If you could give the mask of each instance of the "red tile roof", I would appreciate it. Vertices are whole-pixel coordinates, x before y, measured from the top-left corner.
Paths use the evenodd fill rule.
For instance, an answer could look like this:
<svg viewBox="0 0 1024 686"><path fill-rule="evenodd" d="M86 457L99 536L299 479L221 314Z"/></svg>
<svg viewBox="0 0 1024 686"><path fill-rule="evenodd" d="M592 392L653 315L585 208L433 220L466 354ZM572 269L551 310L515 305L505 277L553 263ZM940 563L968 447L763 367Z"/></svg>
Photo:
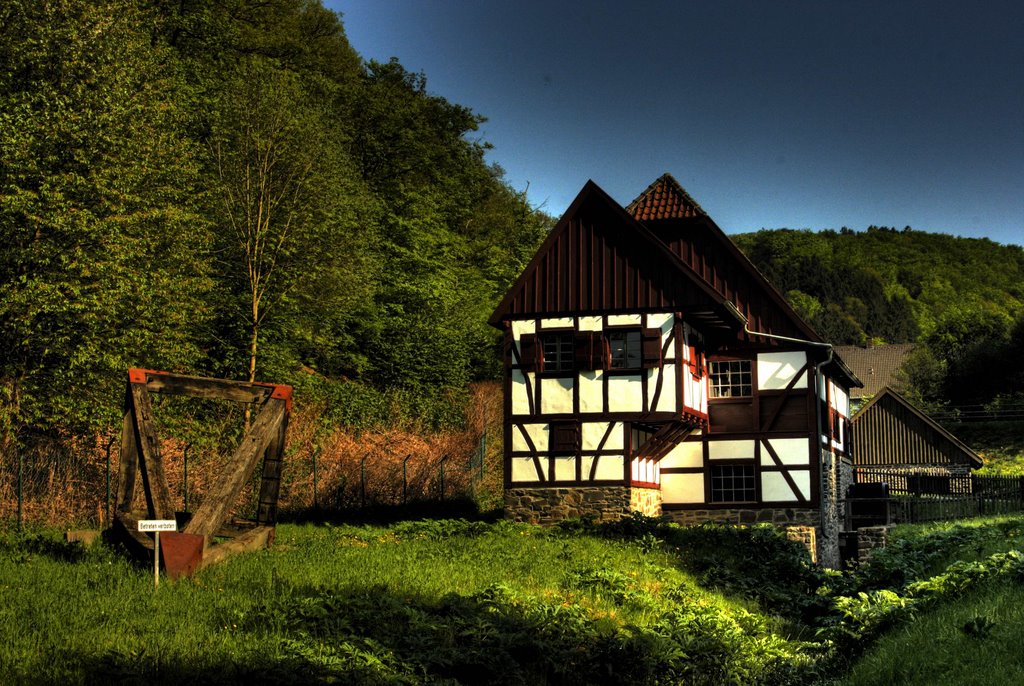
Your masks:
<svg viewBox="0 0 1024 686"><path fill-rule="evenodd" d="M850 346L836 346L835 351L864 383L864 388L858 395L862 397L874 396L879 393L887 386L897 385L896 374L916 346L907 342L906 344L893 344L870 347Z"/></svg>
<svg viewBox="0 0 1024 686"><path fill-rule="evenodd" d="M642 221L685 218L699 216L707 216L704 211L670 174L665 173L653 183L625 208L637 220Z"/></svg>

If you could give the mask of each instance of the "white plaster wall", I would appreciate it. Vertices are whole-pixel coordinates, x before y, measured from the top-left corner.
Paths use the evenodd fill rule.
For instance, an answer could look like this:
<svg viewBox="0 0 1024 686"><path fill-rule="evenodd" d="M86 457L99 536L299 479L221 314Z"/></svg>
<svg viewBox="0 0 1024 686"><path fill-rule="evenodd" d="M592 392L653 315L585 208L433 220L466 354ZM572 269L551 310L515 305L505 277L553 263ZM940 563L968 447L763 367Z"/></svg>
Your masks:
<svg viewBox="0 0 1024 686"><path fill-rule="evenodd" d="M603 327L603 319L599 316L583 316L579 318L579 327L580 331L601 331Z"/></svg>
<svg viewBox="0 0 1024 686"><path fill-rule="evenodd" d="M595 475L595 480L622 480L623 476L624 462L624 457L620 455L606 455L599 458L597 471ZM585 474L589 474L590 465L585 462Z"/></svg>
<svg viewBox="0 0 1024 686"><path fill-rule="evenodd" d="M512 414L521 415L529 414L530 410L530 405L527 392L526 376L521 370L513 369L511 373Z"/></svg>
<svg viewBox="0 0 1024 686"><path fill-rule="evenodd" d="M775 438L768 441L784 465L808 465L810 460L810 451L807 438L793 438L785 439ZM762 449L760 463L769 466L775 463L766 449Z"/></svg>
<svg viewBox="0 0 1024 686"><path fill-rule="evenodd" d="M511 460L511 481L516 482L537 482L537 472L532 458L527 458L513 457Z"/></svg>
<svg viewBox="0 0 1024 686"><path fill-rule="evenodd" d="M614 426L618 423L612 422L585 422L581 424L581 447L583 451L592 451L597 449L610 424L612 429L604 446L603 449L610 450L621 449L623 446L622 431L620 427Z"/></svg>
<svg viewBox="0 0 1024 686"><path fill-rule="evenodd" d="M837 385L833 384L832 406L841 415L845 417L849 417L849 396L843 388Z"/></svg>
<svg viewBox="0 0 1024 686"><path fill-rule="evenodd" d="M596 371L583 371L578 374L580 405L580 413L598 413L603 412L603 371L598 370Z"/></svg>
<svg viewBox="0 0 1024 686"><path fill-rule="evenodd" d="M755 440L720 440L718 441L709 441L708 446L708 453L709 459L752 459L755 454Z"/></svg>
<svg viewBox="0 0 1024 686"><path fill-rule="evenodd" d="M548 448L549 425L545 424L524 424L523 427L533 443L538 452L546 452ZM517 426L513 426L512 431L512 447L513 451L529 451L529 445L524 437L521 429Z"/></svg>
<svg viewBox="0 0 1024 686"><path fill-rule="evenodd" d="M675 445L669 453L663 457L660 464L662 468L691 467L701 467L703 464L703 446L702 442L696 441L684 441Z"/></svg>
<svg viewBox="0 0 1024 686"><path fill-rule="evenodd" d="M643 389L640 376L611 376L608 381L609 387L609 412L639 412L643 410Z"/></svg>
<svg viewBox="0 0 1024 686"><path fill-rule="evenodd" d="M694 474L661 474L661 487L663 503L681 504L704 503L704 474L696 473Z"/></svg>
<svg viewBox="0 0 1024 686"><path fill-rule="evenodd" d="M609 326L625 326L629 325L636 326L641 326L642 322L641 319L643 315L637 314L629 314L625 315L608 315L608 322Z"/></svg>
<svg viewBox="0 0 1024 686"><path fill-rule="evenodd" d="M573 397L574 377L564 378L541 378L542 387L541 392L541 414L564 414L573 412Z"/></svg>
<svg viewBox="0 0 1024 686"><path fill-rule="evenodd" d="M564 318L549 318L540 320L541 329L572 328L574 325L574 317L566 317Z"/></svg>
<svg viewBox="0 0 1024 686"><path fill-rule="evenodd" d="M532 319L527 320L512 320L512 333L516 343L524 334L532 334L536 332L536 322Z"/></svg>
<svg viewBox="0 0 1024 686"><path fill-rule="evenodd" d="M659 374L663 376L661 393L658 399L658 404L656 408L651 408L655 411L668 412L674 412L678 410L676 406L677 399L676 384L676 366L673 364L664 366L662 370L650 369L649 383L648 387L651 399L653 400L654 388L656 388L657 378Z"/></svg>
<svg viewBox="0 0 1024 686"><path fill-rule="evenodd" d="M663 337L667 335L671 331L674 321L673 313L650 313L646 315L647 319L647 328L657 328L661 329Z"/></svg>
<svg viewBox="0 0 1024 686"><path fill-rule="evenodd" d="M759 354L757 358L757 366L758 386L759 390L780 390L785 389L797 373L801 373L801 377L796 383L794 388L807 388L807 381L806 374L801 371L806 362L806 353L799 351L794 352L766 353Z"/></svg>
<svg viewBox="0 0 1024 686"><path fill-rule="evenodd" d="M559 456L550 458L554 464L555 470L555 480L561 481L566 480L576 480L576 456Z"/></svg>
<svg viewBox="0 0 1024 686"><path fill-rule="evenodd" d="M798 499L780 472L761 472L761 496L763 502L791 502ZM805 499L810 499L810 472L806 470L788 472Z"/></svg>

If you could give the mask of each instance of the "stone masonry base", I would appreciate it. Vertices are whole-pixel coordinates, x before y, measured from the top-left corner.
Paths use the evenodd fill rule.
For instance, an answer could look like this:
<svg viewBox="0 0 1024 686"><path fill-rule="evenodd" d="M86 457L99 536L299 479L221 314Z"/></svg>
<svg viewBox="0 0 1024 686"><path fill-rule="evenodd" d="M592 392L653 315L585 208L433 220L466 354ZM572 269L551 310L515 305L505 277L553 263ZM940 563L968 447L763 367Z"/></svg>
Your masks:
<svg viewBox="0 0 1024 686"><path fill-rule="evenodd" d="M505 515L508 519L536 524L550 524L573 518L592 517L598 521L614 521L630 515L632 511L631 489L626 486L609 486L605 487L541 488L510 488L505 490ZM658 505L660 511L660 493Z"/></svg>

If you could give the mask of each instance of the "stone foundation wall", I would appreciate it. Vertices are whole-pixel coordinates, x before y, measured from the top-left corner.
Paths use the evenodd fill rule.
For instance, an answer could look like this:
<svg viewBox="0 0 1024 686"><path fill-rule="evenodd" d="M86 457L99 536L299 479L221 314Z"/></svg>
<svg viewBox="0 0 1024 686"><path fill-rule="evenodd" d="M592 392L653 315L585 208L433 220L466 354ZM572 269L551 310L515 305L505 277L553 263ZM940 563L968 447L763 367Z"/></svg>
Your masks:
<svg viewBox="0 0 1024 686"><path fill-rule="evenodd" d="M862 563L867 562L875 550L886 546L888 541L888 536L892 526L861 527L857 532L858 561Z"/></svg>
<svg viewBox="0 0 1024 686"><path fill-rule="evenodd" d="M685 525L692 525L710 521L713 522L748 525L760 523L768 523L782 526L794 525L815 527L821 525L818 510L807 508L736 508L734 509L714 509L668 510L663 513L672 521Z"/></svg>
<svg viewBox="0 0 1024 686"><path fill-rule="evenodd" d="M650 517L659 517L662 513L662 494L660 489L632 487L630 495L630 509Z"/></svg>
<svg viewBox="0 0 1024 686"><path fill-rule="evenodd" d="M769 523L785 531L788 538L802 543L808 551L812 562L818 563L821 559L820 534L820 515L816 509L804 508L737 508L733 509L669 510L663 513L673 521L685 525L694 525L706 522L740 525L751 525L761 523Z"/></svg>
<svg viewBox="0 0 1024 686"><path fill-rule="evenodd" d="M541 488L510 488L505 490L505 518L535 524L550 524L567 519L585 517L592 517L598 521L613 521L630 515L632 511L631 489L626 486L609 486L605 487ZM658 508L660 512L660 491L658 497Z"/></svg>
<svg viewBox="0 0 1024 686"><path fill-rule="evenodd" d="M817 539L820 528L811 526L789 526L784 529L786 537L790 540L800 543L808 551L812 563L818 563L817 548Z"/></svg>

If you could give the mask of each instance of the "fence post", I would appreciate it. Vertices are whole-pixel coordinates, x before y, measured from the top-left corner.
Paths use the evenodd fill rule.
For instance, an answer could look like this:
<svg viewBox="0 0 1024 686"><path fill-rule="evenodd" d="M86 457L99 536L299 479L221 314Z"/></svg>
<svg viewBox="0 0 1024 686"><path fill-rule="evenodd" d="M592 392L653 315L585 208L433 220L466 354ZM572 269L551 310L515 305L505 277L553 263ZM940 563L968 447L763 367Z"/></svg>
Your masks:
<svg viewBox="0 0 1024 686"><path fill-rule="evenodd" d="M481 443L480 458L480 478L484 478L485 468L485 460L487 445L487 432L486 427L483 432Z"/></svg>
<svg viewBox="0 0 1024 686"><path fill-rule="evenodd" d="M364 455L361 461L361 507L365 509L366 503L366 479L365 462L369 455Z"/></svg>
<svg viewBox="0 0 1024 686"><path fill-rule="evenodd" d="M183 450L183 510L187 513L189 510L188 485L188 458L192 443L187 443Z"/></svg>
<svg viewBox="0 0 1024 686"><path fill-rule="evenodd" d="M445 498L445 462L449 459L449 455L445 455L440 462L440 500L443 502Z"/></svg>
<svg viewBox="0 0 1024 686"><path fill-rule="evenodd" d="M111 524L111 450L113 445L117 439L116 435L111 437L106 446L106 473L105 477L106 487L105 510L105 521L109 527Z"/></svg>
<svg viewBox="0 0 1024 686"><path fill-rule="evenodd" d="M318 485L317 462L317 458L320 451L320 446L318 445L314 447L312 454L313 486L313 510L319 510L318 497Z"/></svg>
<svg viewBox="0 0 1024 686"><path fill-rule="evenodd" d="M17 520L18 530L22 531L23 513L23 488L24 456L22 447L15 444L15 449L18 453L18 467L17 490Z"/></svg>
<svg viewBox="0 0 1024 686"><path fill-rule="evenodd" d="M403 460L403 506L407 504L407 465L408 461L412 456L412 454L408 454Z"/></svg>

